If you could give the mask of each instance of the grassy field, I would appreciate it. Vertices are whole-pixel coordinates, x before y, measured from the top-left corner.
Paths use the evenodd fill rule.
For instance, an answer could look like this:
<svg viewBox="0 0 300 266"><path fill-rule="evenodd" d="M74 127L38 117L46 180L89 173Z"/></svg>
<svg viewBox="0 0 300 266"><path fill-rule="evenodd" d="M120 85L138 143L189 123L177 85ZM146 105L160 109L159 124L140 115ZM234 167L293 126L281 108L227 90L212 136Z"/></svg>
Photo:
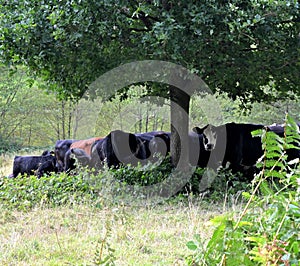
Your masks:
<svg viewBox="0 0 300 266"><path fill-rule="evenodd" d="M101 207L96 207L92 204L65 204L61 206L52 207L41 205L29 210L22 211L14 209L6 209L0 202L0 265L101 265L96 263L108 257L118 265L186 265L185 259L191 252L186 246L186 242L193 239L195 234L200 235L203 240L208 239L212 233L212 227L208 221L216 215L233 210L224 207L222 202L213 204L198 197L177 197L158 204L133 205L124 205L121 200L112 203L105 199L101 199ZM13 155L1 157L1 176L7 176L11 171ZM237 208L238 204L230 205Z"/></svg>
<svg viewBox="0 0 300 266"><path fill-rule="evenodd" d="M87 206L80 206L49 208L39 208L26 212L1 210L0 219L0 265L95 265L96 260L108 256L114 256L115 265L185 265L184 259L190 252L186 246L187 241L193 239L194 234L200 234L203 239L207 239L211 233L211 226L207 223L210 218L222 212L222 208L199 203L195 204L178 201L170 203L164 203L156 206L138 207L122 206L106 207L100 210ZM110 254L107 248L107 244L114 250ZM100 247L104 247L102 256L99 255Z"/></svg>

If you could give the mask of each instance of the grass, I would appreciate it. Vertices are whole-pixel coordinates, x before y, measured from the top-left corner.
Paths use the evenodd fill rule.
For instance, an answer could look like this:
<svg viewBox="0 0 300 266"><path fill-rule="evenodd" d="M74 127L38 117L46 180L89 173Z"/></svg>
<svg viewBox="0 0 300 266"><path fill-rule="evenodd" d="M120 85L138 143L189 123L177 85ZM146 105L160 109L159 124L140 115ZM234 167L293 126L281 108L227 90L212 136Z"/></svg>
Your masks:
<svg viewBox="0 0 300 266"><path fill-rule="evenodd" d="M208 221L216 215L229 211L240 211L239 198L234 198L229 207L219 199L217 204L199 196L189 197L177 197L155 204L141 204L137 201L129 205L123 204L129 200L125 195L120 196L115 194L108 197L100 197L96 200L102 204L90 203L69 203L53 207L48 205L38 204L30 209L21 210L13 208L7 209L0 201L0 265L34 265L38 266L43 265L53 266L58 265L101 265L95 263L108 256L118 265L186 265L185 258L192 252L187 248L186 243L194 238L195 233L205 240L210 238L214 228ZM0 157L1 166L0 175L6 176L11 172L13 155ZM111 191L108 186L107 191Z"/></svg>
<svg viewBox="0 0 300 266"><path fill-rule="evenodd" d="M215 206L211 208L205 203L200 202L193 204L187 201L179 201L167 202L154 206L137 207L117 205L113 206L105 206L102 210L82 205L70 207L39 208L26 212L1 210L0 221L0 265L94 265L96 251L104 240L114 249L115 265L185 265L184 259L189 253L186 243L193 238L194 234L198 234L205 239L209 238L211 233L211 226L207 221L212 217L222 212L222 208ZM106 231L110 231L109 235L105 240Z"/></svg>
<svg viewBox="0 0 300 266"><path fill-rule="evenodd" d="M10 154L0 154L0 177L3 176L7 176L12 173L13 165L13 159L14 157Z"/></svg>

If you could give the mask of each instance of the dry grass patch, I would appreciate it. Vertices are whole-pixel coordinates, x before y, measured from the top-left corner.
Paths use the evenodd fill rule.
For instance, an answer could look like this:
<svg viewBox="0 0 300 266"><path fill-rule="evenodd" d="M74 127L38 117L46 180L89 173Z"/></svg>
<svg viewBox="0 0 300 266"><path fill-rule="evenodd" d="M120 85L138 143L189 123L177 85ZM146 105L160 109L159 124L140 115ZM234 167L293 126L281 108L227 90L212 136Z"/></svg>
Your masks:
<svg viewBox="0 0 300 266"><path fill-rule="evenodd" d="M3 176L7 176L12 173L13 165L13 160L14 156L10 154L0 154L0 179Z"/></svg>

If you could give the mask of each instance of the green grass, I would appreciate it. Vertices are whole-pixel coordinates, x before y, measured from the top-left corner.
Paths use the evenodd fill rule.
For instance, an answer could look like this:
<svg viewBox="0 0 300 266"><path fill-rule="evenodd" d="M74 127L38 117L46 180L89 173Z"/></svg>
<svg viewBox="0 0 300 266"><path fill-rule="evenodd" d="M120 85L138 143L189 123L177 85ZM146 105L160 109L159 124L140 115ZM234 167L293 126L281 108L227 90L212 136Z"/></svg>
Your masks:
<svg viewBox="0 0 300 266"><path fill-rule="evenodd" d="M200 234L205 240L211 236L211 225L207 222L213 216L222 212L222 208L216 205L210 207L205 203L200 202L192 204L188 201L167 202L155 206L135 207L119 205L111 206L107 205L100 209L83 205L79 205L71 207L41 208L33 209L27 212L1 209L0 222L0 265L94 265L96 251L103 240L114 249L115 265L184 265L185 257L190 253L185 244L196 234ZM106 231L111 232L105 239Z"/></svg>

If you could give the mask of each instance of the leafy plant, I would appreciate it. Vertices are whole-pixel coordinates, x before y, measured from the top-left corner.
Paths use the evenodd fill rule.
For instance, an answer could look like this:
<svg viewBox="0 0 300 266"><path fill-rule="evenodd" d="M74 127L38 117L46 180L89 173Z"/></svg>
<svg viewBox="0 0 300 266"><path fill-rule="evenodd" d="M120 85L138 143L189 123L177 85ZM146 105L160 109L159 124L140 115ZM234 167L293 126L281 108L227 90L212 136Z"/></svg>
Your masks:
<svg viewBox="0 0 300 266"><path fill-rule="evenodd" d="M93 186L84 178L82 174L76 175L68 175L63 173L59 175L44 176L39 179L34 176L20 176L12 179L6 178L0 180L0 200L2 205L6 206L6 208L15 208L23 210L28 210L37 205L46 205L55 206L73 204L93 201L95 205L98 201L98 195Z"/></svg>
<svg viewBox="0 0 300 266"><path fill-rule="evenodd" d="M98 241L98 243L94 258L94 265L101 266L99 265L110 266L114 266L116 262L114 262L116 258L114 254L115 250L112 248L110 243L109 242L109 238L111 237L112 231L110 221L106 220L105 227L105 233L102 239Z"/></svg>
<svg viewBox="0 0 300 266"><path fill-rule="evenodd" d="M164 180L171 172L172 168L169 156L159 163L149 164L144 166L132 167L130 165L121 167L120 168L111 170L113 175L116 179L129 185L136 185L147 186L151 185L156 184Z"/></svg>
<svg viewBox="0 0 300 266"><path fill-rule="evenodd" d="M261 131L264 151L264 155L258 164L261 168L261 172L258 174L253 182L253 188L251 192L245 192L244 196L248 201L242 213L237 218L235 214L219 216L215 218L211 221L215 228L211 239L206 243L197 236L195 236L195 240L187 242L188 249L195 251L193 255L188 257L186 261L190 265L299 265L300 259L299 228L300 230L300 207L299 203L300 195L299 183L300 179L300 173L299 160L288 161L287 152L291 149L299 150L299 130L297 124L287 115L285 125L284 136L281 138L271 132L265 131Z"/></svg>

